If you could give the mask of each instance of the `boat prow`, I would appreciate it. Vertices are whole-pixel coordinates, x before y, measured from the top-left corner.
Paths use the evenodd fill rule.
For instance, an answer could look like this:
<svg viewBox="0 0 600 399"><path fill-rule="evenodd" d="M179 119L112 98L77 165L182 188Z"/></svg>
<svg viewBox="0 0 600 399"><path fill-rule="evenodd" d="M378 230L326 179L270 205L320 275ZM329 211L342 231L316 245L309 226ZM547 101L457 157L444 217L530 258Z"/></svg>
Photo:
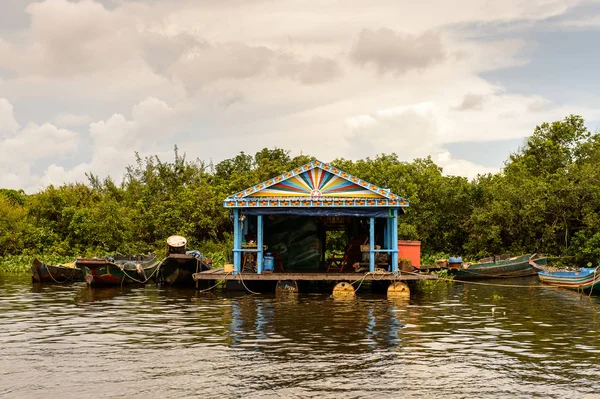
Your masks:
<svg viewBox="0 0 600 399"><path fill-rule="evenodd" d="M43 262L36 258L30 268L30 271L32 275L32 281L40 283L57 283L61 284L83 280L83 275L80 269L76 268L74 264L54 265L50 265Z"/></svg>
<svg viewBox="0 0 600 399"><path fill-rule="evenodd" d="M538 277L543 284L579 291L584 291L592 293L600 293L600 266L593 268L582 268L577 271L553 271L543 270L538 273Z"/></svg>

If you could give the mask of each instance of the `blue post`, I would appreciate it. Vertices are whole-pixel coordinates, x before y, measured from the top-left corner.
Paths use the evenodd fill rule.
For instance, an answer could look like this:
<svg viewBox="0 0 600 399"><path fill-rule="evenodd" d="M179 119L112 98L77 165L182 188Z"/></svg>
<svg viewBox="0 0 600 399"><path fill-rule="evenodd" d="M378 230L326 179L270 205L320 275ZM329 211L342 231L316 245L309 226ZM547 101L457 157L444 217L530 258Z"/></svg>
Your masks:
<svg viewBox="0 0 600 399"><path fill-rule="evenodd" d="M373 273L375 272L375 242L374 244L375 236L375 220L372 216L370 219L370 241L369 239L370 245L370 272Z"/></svg>
<svg viewBox="0 0 600 399"><path fill-rule="evenodd" d="M234 238L234 274L240 273L241 269L241 251L240 253L241 247L241 235L239 219L239 209L235 208L233 212Z"/></svg>
<svg viewBox="0 0 600 399"><path fill-rule="evenodd" d="M392 244L392 240L393 236L392 231L392 218L388 218L385 220L388 228L388 238L386 242L385 243L385 247L388 249L394 249L394 247ZM391 255L390 257L390 261L392 259Z"/></svg>
<svg viewBox="0 0 600 399"><path fill-rule="evenodd" d="M257 256L257 273L262 275L263 263L263 216L258 214L257 219L257 251L258 249Z"/></svg>
<svg viewBox="0 0 600 399"><path fill-rule="evenodd" d="M393 213L392 226L392 232L391 232L393 248L394 252L392 252L392 270L394 273L398 273L398 210L394 209Z"/></svg>
<svg viewBox="0 0 600 399"><path fill-rule="evenodd" d="M393 218L389 217L385 219L385 225L387 228L388 233L385 242L385 248L391 251L395 248L392 244L392 219ZM392 252L388 252L388 260L390 263L390 267L387 271L393 271L392 262Z"/></svg>

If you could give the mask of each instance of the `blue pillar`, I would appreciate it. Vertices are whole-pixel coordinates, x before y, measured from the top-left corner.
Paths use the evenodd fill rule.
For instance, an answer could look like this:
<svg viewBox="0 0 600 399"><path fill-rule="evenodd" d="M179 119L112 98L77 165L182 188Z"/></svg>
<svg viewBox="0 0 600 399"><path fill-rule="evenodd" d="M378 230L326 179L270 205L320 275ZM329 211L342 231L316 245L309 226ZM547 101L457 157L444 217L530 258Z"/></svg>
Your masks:
<svg viewBox="0 0 600 399"><path fill-rule="evenodd" d="M393 212L392 225L392 232L391 232L393 248L394 252L392 252L392 271L397 274L398 270L398 210L394 208Z"/></svg>
<svg viewBox="0 0 600 399"><path fill-rule="evenodd" d="M234 238L234 274L238 274L241 270L241 251L240 253L241 247L241 235L239 219L239 209L235 208L233 212Z"/></svg>
<svg viewBox="0 0 600 399"><path fill-rule="evenodd" d="M386 225L388 229L388 238L386 242L385 243L385 247L388 249L394 249L394 247L392 244L392 219L391 217L387 217L389 218L385 219ZM390 260L392 259L391 254L390 252Z"/></svg>
<svg viewBox="0 0 600 399"><path fill-rule="evenodd" d="M390 251L394 249L392 243L392 218L390 217L385 218L386 223L387 233L385 241L385 249L386 249ZM392 263L392 252L388 252L388 257L389 265L388 271L392 271L393 270Z"/></svg>
<svg viewBox="0 0 600 399"><path fill-rule="evenodd" d="M369 267L371 273L374 273L375 269L375 242L374 244L375 236L375 220L372 216L370 219L370 241L369 239L370 245L370 263Z"/></svg>
<svg viewBox="0 0 600 399"><path fill-rule="evenodd" d="M262 275L263 263L263 216L258 214L257 219L257 251L258 249L257 256L257 273Z"/></svg>

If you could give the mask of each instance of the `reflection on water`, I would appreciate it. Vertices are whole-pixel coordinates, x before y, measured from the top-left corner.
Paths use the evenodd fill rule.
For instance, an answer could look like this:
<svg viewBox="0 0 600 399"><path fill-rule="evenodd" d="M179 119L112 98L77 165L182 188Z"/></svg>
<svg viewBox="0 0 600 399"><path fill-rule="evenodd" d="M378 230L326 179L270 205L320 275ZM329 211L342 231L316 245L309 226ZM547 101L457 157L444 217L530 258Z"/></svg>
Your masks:
<svg viewBox="0 0 600 399"><path fill-rule="evenodd" d="M146 287L89 288L84 285L32 285L28 277L0 276L0 396L5 397L123 397L362 397L532 397L595 397L600 381L600 315L600 300L558 290L455 285L449 289L413 295L409 301L388 299L361 291L354 301L334 301L327 295L289 295L201 294L185 289ZM535 280L522 279L511 283L530 284Z"/></svg>

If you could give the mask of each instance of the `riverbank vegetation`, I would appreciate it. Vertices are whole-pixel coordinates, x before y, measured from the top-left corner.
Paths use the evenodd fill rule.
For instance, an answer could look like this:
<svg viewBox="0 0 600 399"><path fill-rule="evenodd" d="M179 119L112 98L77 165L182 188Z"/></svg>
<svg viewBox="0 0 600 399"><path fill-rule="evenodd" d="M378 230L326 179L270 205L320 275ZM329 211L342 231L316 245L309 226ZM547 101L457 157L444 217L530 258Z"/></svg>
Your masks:
<svg viewBox="0 0 600 399"><path fill-rule="evenodd" d="M404 163L396 153L358 160L336 159L330 164L410 199L410 208L399 224L399 239L421 240L424 259L452 255L475 258L502 253L514 254L540 252L557 256L572 256L575 263L599 262L600 255L600 138L587 130L581 117L570 116L561 121L539 125L518 151L510 155L500 173L481 175L471 181L463 177L447 176L429 157ZM197 248L220 264L226 260L227 250L232 246L232 227L229 211L221 206L226 196L312 160L310 155L291 157L289 151L281 149L264 149L253 156L243 153L215 164L201 160L190 160L175 148L174 162L166 162L155 157L137 158L136 164L128 167L122 182L115 182L110 178L89 174L87 184L75 183L49 187L35 194L6 189L0 191L0 269L16 270L35 256L59 260L85 256L125 253L162 252L168 235L179 234L188 238L188 248Z"/></svg>

